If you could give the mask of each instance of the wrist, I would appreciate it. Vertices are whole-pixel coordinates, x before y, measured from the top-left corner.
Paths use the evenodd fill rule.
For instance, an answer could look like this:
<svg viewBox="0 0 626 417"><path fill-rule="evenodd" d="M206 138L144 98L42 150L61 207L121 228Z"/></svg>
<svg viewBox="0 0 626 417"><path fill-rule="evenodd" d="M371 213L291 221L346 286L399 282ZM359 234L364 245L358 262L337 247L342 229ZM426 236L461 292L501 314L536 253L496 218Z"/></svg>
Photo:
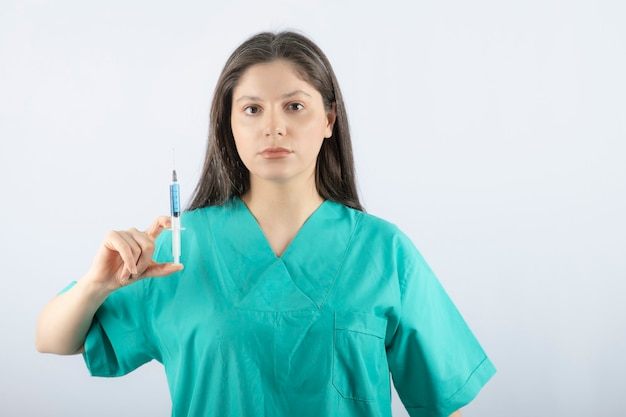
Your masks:
<svg viewBox="0 0 626 417"><path fill-rule="evenodd" d="M90 273L88 273L78 281L76 285L85 295L88 300L95 304L99 306L115 289L110 287L107 283L98 282Z"/></svg>

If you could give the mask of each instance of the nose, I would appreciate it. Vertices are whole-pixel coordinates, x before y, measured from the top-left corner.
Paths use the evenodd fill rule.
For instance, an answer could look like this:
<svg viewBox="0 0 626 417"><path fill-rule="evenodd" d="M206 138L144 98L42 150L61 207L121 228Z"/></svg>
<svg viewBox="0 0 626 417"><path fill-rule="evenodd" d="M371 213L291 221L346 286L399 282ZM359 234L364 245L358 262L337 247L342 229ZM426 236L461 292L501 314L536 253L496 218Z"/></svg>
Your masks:
<svg viewBox="0 0 626 417"><path fill-rule="evenodd" d="M266 137L283 137L286 133L286 127L284 122L280 116L276 112L272 112L268 117L267 124L264 132Z"/></svg>

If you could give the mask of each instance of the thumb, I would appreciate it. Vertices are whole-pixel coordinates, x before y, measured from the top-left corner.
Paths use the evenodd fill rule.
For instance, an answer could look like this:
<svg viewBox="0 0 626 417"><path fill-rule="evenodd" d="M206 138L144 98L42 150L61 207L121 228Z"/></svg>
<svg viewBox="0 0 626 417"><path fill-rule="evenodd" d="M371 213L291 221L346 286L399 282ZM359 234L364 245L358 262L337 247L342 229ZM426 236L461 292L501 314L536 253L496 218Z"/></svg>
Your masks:
<svg viewBox="0 0 626 417"><path fill-rule="evenodd" d="M167 276L180 271L185 268L182 264L166 263L157 263L152 261L143 273L143 277L162 277Z"/></svg>

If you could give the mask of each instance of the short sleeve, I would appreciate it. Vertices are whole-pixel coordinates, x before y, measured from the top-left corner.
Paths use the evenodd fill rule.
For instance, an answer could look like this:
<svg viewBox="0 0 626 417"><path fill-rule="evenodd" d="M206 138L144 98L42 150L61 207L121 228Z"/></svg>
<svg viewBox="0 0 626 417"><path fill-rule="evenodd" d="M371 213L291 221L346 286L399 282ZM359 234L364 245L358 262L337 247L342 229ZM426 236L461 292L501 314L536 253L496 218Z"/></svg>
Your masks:
<svg viewBox="0 0 626 417"><path fill-rule="evenodd" d="M91 375L96 376L112 377L125 375L138 367L154 358L154 350L150 341L150 327L147 323L145 311L147 307L144 292L146 279L120 289L111 294L100 307L96 313L85 341L85 350L83 357Z"/></svg>
<svg viewBox="0 0 626 417"><path fill-rule="evenodd" d="M461 315L429 267L418 252L412 256L407 268L400 274L401 306L399 314L395 319L397 325L387 347L388 362L396 390L411 417L447 417L473 400L480 390L495 373L495 369Z"/></svg>

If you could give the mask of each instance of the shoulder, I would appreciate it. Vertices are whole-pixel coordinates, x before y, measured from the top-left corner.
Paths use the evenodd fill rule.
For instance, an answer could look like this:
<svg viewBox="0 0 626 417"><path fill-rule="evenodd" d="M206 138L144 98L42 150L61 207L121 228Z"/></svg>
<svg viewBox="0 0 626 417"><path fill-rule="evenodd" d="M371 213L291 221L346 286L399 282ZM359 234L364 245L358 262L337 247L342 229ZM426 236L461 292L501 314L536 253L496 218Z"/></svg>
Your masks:
<svg viewBox="0 0 626 417"><path fill-rule="evenodd" d="M237 216L240 216L243 210L242 205L243 203L238 199L233 199L221 205L208 206L186 211L182 213L181 222L183 227L187 229L196 228L211 228Z"/></svg>
<svg viewBox="0 0 626 417"><path fill-rule="evenodd" d="M365 233L373 235L379 239L383 239L392 242L402 247L411 248L415 247L409 236L394 223L373 214L361 212L361 228Z"/></svg>
<svg viewBox="0 0 626 417"><path fill-rule="evenodd" d="M227 202L222 205L208 206L186 211L182 215L185 220L193 222L201 221L207 218L223 217L228 215L237 209L238 205L235 200L230 200L232 201Z"/></svg>
<svg viewBox="0 0 626 417"><path fill-rule="evenodd" d="M369 213L355 209L330 200L325 203L335 215L340 218L353 220L358 223L360 227L372 231L395 234L396 233L402 233L396 225L388 221Z"/></svg>
<svg viewBox="0 0 626 417"><path fill-rule="evenodd" d="M370 245L386 256L400 257L414 260L422 257L410 238L394 223L373 214L357 210L335 203L336 206L340 206L345 215L353 218L355 222L354 236L354 240L362 245Z"/></svg>
<svg viewBox="0 0 626 417"><path fill-rule="evenodd" d="M404 238L409 239L400 229L396 224L390 221L377 216L373 214L369 213L361 212L361 223L363 228L368 231L374 233L389 237L398 237L404 239Z"/></svg>

